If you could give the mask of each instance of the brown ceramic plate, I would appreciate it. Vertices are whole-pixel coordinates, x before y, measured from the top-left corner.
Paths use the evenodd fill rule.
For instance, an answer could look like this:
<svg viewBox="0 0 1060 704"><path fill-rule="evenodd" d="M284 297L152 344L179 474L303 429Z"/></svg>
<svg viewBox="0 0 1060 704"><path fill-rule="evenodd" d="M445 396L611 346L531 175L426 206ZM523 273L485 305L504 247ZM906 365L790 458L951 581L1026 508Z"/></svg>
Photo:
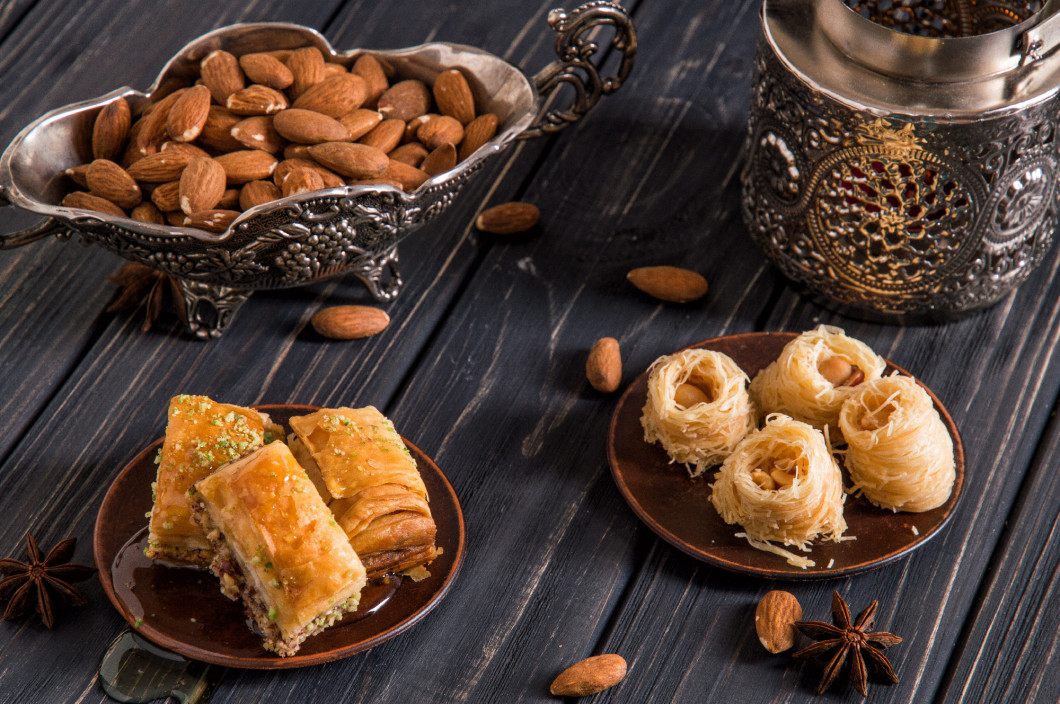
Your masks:
<svg viewBox="0 0 1060 704"><path fill-rule="evenodd" d="M931 391L927 390L953 440L957 474L950 500L936 509L921 513L894 513L875 507L865 500L848 496L843 512L848 525L845 536L857 536L857 540L836 543L815 541L808 556L817 566L803 569L789 565L783 558L751 547L744 539L734 537L741 527L725 525L710 501L712 470L693 480L682 464L672 464L661 446L644 442L640 418L647 394L647 371L625 391L614 414L609 434L608 457L614 479L633 511L660 537L696 558L728 570L777 579L819 579L839 577L873 569L904 556L937 534L953 514L961 493L965 469L963 445L950 415ZM746 333L707 340L690 347L720 351L731 357L751 377L778 357L784 345L796 337L795 333ZM885 374L896 370L903 375L909 373L889 363Z"/></svg>
<svg viewBox="0 0 1060 704"><path fill-rule="evenodd" d="M240 603L230 601L220 593L216 579L206 571L174 567L145 558L141 551L146 545L146 514L151 508L151 485L156 475L155 455L163 440L156 440L122 470L106 494L98 512L94 536L95 560L104 589L117 610L141 635L163 647L193 659L230 667L264 669L303 667L344 658L372 647L409 629L437 605L451 587L463 555L465 533L462 512L452 486L432 460L406 440L428 490L432 514L438 527L437 541L443 552L429 567L430 576L419 582L395 577L390 583L373 583L364 589L359 609L338 624L306 640L296 655L283 658L262 649L261 638L250 629ZM291 416L318 411L316 406L264 405L257 407L283 426Z"/></svg>

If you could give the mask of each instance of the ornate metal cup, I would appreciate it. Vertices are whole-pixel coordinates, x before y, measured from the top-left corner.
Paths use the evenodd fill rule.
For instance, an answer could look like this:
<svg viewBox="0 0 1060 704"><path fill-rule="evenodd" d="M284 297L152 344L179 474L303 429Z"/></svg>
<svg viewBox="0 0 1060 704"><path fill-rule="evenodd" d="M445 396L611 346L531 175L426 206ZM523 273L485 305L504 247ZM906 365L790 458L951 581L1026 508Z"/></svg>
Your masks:
<svg viewBox="0 0 1060 704"><path fill-rule="evenodd" d="M597 0L569 12L554 9L549 16L559 58L531 79L506 61L476 48L436 42L402 50L371 52L389 64L400 78L417 78L429 84L445 69L458 68L468 77L477 104L500 118L497 136L450 171L434 176L410 194L388 185L361 185L328 189L282 199L247 210L223 234L153 224L59 205L64 188L61 174L67 168L91 161L90 136L96 115L106 103L124 96L134 110L167 80L184 77L207 53L220 48L238 55L255 51L316 46L331 60L350 65L362 51L336 52L320 34L306 27L276 23L234 25L211 32L190 43L167 64L147 94L126 87L99 98L50 112L25 128L0 157L0 207L9 203L49 216L35 228L0 236L0 249L16 247L53 234L65 239L76 233L83 242L96 244L176 278L186 304L190 331L200 338L219 337L240 306L254 290L291 287L350 272L365 282L376 300L390 300L398 294L402 283L397 266L398 241L448 208L463 186L486 161L518 140L557 131L581 118L601 97L617 90L633 66L636 50L635 31L627 12L615 3ZM621 55L616 77L601 77L592 59L598 48L591 30L607 24L614 30L611 42ZM543 104L562 83L575 88L574 102L566 107L542 109Z"/></svg>
<svg viewBox="0 0 1060 704"><path fill-rule="evenodd" d="M744 215L753 239L784 273L822 297L825 304L862 317L907 322L951 319L992 305L1028 278L1052 243L1057 225L1060 56L1053 52L1058 36L1057 4L1016 0L988 3L971 0L812 0L765 0L755 67L743 196Z"/></svg>

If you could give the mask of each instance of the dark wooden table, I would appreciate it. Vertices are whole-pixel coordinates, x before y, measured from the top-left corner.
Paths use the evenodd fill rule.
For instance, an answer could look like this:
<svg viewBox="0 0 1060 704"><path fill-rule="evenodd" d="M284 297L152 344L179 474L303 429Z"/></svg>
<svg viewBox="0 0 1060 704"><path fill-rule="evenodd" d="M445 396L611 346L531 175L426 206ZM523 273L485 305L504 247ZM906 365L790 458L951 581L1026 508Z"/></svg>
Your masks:
<svg viewBox="0 0 1060 704"><path fill-rule="evenodd" d="M800 296L750 242L739 212L739 178L759 6L754 0L636 0L630 4L642 45L635 71L623 89L562 135L521 144L490 164L450 211L401 244L404 292L385 308L393 320L386 332L365 341L327 342L307 326L311 315L325 305L373 302L354 278L252 296L222 339L205 343L189 338L171 316L142 333L143 312L106 313L117 288L105 280L123 261L99 248L51 239L0 254L0 554L20 558L27 530L45 546L76 535L78 561L89 562L96 510L115 473L163 430L166 404L174 393L198 393L235 403L375 404L444 470L462 501L468 531L466 559L454 588L436 610L409 632L364 653L330 664L288 671L227 671L215 702L545 702L551 678L570 663L595 653L619 653L630 663L627 678L594 702L812 701L820 667L764 652L753 631L754 605L771 588L791 590L811 617L826 618L833 589L858 609L878 597L878 625L905 638L890 654L902 682L869 690L878 702L1056 702L1060 696L1060 523L1060 437L1054 415L1060 389L1060 254L1054 249L1027 283L993 309L960 322L919 328L871 324L833 314ZM967 456L966 493L949 527L911 556L866 574L821 582L776 582L729 573L696 561L653 535L625 504L609 473L604 442L618 396L593 392L583 376L586 353L597 337L616 336L623 349L627 384L658 356L699 340L747 331L802 331L822 322L839 325L924 381L948 407L963 435ZM125 85L146 88L168 57L201 32L240 21L283 20L318 28L337 47L391 48L441 40L480 46L534 73L554 56L545 16L554 3L496 0L463 3L263 0L255 3L5 1L0 3L0 145L42 112ZM54 632L32 617L0 624L0 703L106 701L96 678L100 654L126 625L94 579L83 584L89 606L61 611ZM673 264L698 270L711 281L708 296L688 306L659 304L630 287L624 274L642 264ZM514 199L536 203L544 215L537 235L513 240L483 236L470 225L481 208ZM28 226L35 218L9 207L0 211L0 232ZM856 699L845 683L820 700Z"/></svg>

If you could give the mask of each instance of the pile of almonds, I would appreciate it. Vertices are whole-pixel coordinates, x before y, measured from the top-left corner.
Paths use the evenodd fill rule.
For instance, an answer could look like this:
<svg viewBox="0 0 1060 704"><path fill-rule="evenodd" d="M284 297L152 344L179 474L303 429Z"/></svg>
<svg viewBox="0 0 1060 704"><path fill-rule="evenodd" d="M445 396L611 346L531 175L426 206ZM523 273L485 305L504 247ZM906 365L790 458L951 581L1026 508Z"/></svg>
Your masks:
<svg viewBox="0 0 1060 704"><path fill-rule="evenodd" d="M61 202L66 206L128 216L140 221L223 232L242 211L273 200L320 189L360 184L390 184L411 192L429 178L451 169L496 135L499 118L490 112L478 115L466 77L456 68L439 73L432 87L415 78L391 83L386 65L370 54L361 55L348 67L328 60L317 47L305 48L235 55L220 49L201 59L199 80L193 85L164 87L134 116L124 98L110 102L100 111L94 125L91 148L94 161L64 172L82 189L69 192Z"/></svg>

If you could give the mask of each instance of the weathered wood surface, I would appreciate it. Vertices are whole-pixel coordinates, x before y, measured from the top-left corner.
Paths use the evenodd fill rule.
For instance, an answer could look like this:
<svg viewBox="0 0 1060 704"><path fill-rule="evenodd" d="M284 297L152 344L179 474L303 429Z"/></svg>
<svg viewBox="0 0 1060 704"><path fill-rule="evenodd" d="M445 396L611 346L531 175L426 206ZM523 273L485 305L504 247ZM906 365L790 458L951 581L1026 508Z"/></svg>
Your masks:
<svg viewBox="0 0 1060 704"><path fill-rule="evenodd" d="M0 409L8 420L0 451L0 555L19 555L27 529L47 545L74 534L80 561L88 561L95 512L113 474L162 430L166 401L177 392L203 393L238 403L376 404L445 471L461 499L468 527L467 559L455 587L439 608L413 630L366 653L324 666L285 672L230 671L213 700L218 702L357 701L549 702L548 683L565 665L592 653L619 652L630 662L626 681L593 701L807 701L820 670L763 652L752 630L754 603L777 584L704 566L653 536L624 504L606 468L605 438L616 398L593 392L584 379L584 355L598 336L620 339L628 383L658 356L711 336L757 330L803 330L821 322L840 325L922 379L946 404L964 435L967 459L965 498L948 529L908 558L865 575L816 583L779 583L797 595L810 618L825 618L833 588L858 608L879 597L878 626L906 638L891 653L901 684L871 689L871 701L1058 701L1056 512L1058 427L1050 420L1060 386L1057 251L1017 294L984 314L946 326L902 327L864 323L834 315L799 296L750 244L739 214L739 180L758 2L643 0L634 6L642 48L631 82L559 137L524 143L489 165L449 211L400 246L406 289L387 309L394 322L380 337L347 343L326 342L306 326L322 305L370 300L358 282L347 279L289 291L254 294L223 339L203 344L184 337L171 320L144 334L137 314L105 314L114 287L103 280L122 260L98 249L49 240L0 255ZM534 73L554 56L544 19L553 2L273 2L252 4L31 3L0 3L0 144L45 110L126 84L145 88L168 57L187 41L216 26L244 20L288 20L319 28L336 46L397 47L438 39L481 46ZM94 677L100 652L124 625L96 583L88 582L89 607L65 611L53 634L32 619L0 624L0 702L104 701ZM646 263L686 265L707 275L712 287L705 299L687 306L659 305L628 286L625 271ZM544 214L536 235L508 240L480 235L469 224L483 206L516 198L538 203ZM33 219L0 209L0 230L9 231ZM854 695L844 686L821 699L834 702Z"/></svg>

